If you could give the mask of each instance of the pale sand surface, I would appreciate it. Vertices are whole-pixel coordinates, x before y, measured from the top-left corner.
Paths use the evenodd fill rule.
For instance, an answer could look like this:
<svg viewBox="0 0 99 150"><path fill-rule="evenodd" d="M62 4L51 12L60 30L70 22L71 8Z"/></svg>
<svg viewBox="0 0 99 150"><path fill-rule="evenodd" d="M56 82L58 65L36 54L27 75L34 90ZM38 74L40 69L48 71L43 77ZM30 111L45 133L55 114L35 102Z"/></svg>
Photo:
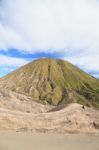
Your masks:
<svg viewBox="0 0 99 150"><path fill-rule="evenodd" d="M66 135L60 134L51 134L41 133L37 133L21 132L9 131L1 132L0 130L0 150L99 150L99 135L93 135L75 134L64 134Z"/></svg>
<svg viewBox="0 0 99 150"><path fill-rule="evenodd" d="M27 131L34 131L56 133L99 133L99 111L92 108L87 108L86 106L85 110L82 109L82 105L74 103L75 104L70 104L70 105L60 110L56 111L51 111L40 113L29 113L18 111L15 110L15 111L9 109L1 108L0 109L0 129L1 131L4 130ZM36 107L35 108L36 110Z"/></svg>

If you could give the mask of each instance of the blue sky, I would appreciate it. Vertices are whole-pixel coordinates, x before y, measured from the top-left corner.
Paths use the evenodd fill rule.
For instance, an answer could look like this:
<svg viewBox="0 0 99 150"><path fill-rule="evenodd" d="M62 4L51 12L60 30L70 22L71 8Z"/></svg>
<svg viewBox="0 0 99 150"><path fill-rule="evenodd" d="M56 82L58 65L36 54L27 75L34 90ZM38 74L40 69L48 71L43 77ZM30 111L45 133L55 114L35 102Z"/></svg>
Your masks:
<svg viewBox="0 0 99 150"><path fill-rule="evenodd" d="M54 0L56 1L50 0L13 0L1 0L0 3L0 77L1 77L21 66L28 63L34 59L46 57L56 58L60 58L69 61L95 77L99 78L99 19L99 1L95 0Z"/></svg>

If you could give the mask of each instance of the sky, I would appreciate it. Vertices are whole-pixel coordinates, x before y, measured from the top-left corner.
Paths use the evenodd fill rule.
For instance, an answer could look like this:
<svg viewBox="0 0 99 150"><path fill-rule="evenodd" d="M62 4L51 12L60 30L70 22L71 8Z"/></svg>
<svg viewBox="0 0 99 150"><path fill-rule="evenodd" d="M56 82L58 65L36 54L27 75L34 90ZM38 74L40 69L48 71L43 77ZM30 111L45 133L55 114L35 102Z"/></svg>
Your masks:
<svg viewBox="0 0 99 150"><path fill-rule="evenodd" d="M33 60L40 58L47 57L54 58L58 58L66 60L72 63L82 69L86 72L99 79L99 0L0 0L0 77L1 77L22 66L28 63Z"/></svg>

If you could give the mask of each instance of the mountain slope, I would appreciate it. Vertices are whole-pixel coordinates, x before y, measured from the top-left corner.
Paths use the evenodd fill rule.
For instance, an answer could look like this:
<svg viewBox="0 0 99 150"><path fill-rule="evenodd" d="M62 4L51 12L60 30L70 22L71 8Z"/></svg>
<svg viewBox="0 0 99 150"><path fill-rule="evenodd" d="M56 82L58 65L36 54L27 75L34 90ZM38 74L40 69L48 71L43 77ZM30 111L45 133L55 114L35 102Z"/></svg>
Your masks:
<svg viewBox="0 0 99 150"><path fill-rule="evenodd" d="M46 59L42 59L36 60L26 65L6 76L0 80L0 88L8 89L13 91L16 92L24 94L31 97L37 101L45 104L47 103L55 105L70 103L75 102L88 105L88 106L92 105L98 108L99 108L99 80L98 80L93 77L92 77L79 69L66 61L55 59L50 59L44 58Z"/></svg>

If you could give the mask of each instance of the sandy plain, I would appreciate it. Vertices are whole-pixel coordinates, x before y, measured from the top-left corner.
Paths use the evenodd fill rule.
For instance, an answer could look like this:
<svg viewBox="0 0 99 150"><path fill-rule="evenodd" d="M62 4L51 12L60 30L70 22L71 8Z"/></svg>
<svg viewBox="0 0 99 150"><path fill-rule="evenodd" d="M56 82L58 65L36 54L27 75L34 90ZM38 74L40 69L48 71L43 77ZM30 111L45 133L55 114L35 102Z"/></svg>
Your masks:
<svg viewBox="0 0 99 150"><path fill-rule="evenodd" d="M99 150L99 134L97 135L93 135L75 134L58 134L36 133L24 132L6 131L1 131L0 134L0 150Z"/></svg>

